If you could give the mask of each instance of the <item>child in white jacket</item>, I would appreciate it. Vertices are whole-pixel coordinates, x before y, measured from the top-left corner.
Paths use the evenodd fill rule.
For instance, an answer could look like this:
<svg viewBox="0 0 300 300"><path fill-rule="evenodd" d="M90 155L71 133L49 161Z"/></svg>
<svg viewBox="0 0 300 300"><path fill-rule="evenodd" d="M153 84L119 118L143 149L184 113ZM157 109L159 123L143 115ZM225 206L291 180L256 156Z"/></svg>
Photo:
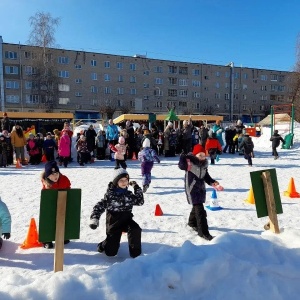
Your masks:
<svg viewBox="0 0 300 300"><path fill-rule="evenodd" d="M3 240L3 239L1 238L2 234L4 239L9 239L11 235L10 236L11 230L11 216L9 211L5 203L0 199L0 249L2 248Z"/></svg>

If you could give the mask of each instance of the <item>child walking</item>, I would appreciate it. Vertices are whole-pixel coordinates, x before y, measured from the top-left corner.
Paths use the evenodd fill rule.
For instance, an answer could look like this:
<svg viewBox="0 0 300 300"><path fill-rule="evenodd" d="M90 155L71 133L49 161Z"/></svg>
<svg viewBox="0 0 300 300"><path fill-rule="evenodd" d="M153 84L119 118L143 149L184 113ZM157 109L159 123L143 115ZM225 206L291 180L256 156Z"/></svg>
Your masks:
<svg viewBox="0 0 300 300"><path fill-rule="evenodd" d="M0 199L0 249L1 249L3 244L3 240L1 237L2 235L4 239L9 239L11 236L11 216L9 211L6 205L1 199L1 196Z"/></svg>
<svg viewBox="0 0 300 300"><path fill-rule="evenodd" d="M72 188L71 187L71 185L70 181L67 176L61 174L57 165L56 161L50 161L45 164L45 168L41 175L42 187L42 189L63 189L63 190ZM52 240L51 242L47 242L43 243L44 247L45 248L50 249L54 247ZM67 244L71 241L65 239L64 243Z"/></svg>
<svg viewBox="0 0 300 300"><path fill-rule="evenodd" d="M209 241L213 239L209 231L207 220L207 214L204 208L204 204L206 200L206 190L205 183L214 187L218 187L219 182L211 178L208 172L208 162L205 156L205 151L203 147L199 144L194 146L193 153L186 154L181 154L178 166L180 169L185 171L185 191L187 198L188 203L192 205L192 209L190 213L188 221L188 225L192 228L197 232L199 236Z"/></svg>
<svg viewBox="0 0 300 300"><path fill-rule="evenodd" d="M278 134L278 130L274 130L274 132L270 139L270 140L272 143L272 157L273 155L275 160L278 159L279 156L278 155L277 148L280 144L280 140L284 146L285 142L283 138Z"/></svg>
<svg viewBox="0 0 300 300"><path fill-rule="evenodd" d="M121 168L120 167L120 166L124 169L128 168L125 160L126 156L127 146L125 143L125 138L122 136L120 136L118 140L118 144L114 145L112 144L111 143L110 148L115 154L114 159L115 157L115 169Z"/></svg>
<svg viewBox="0 0 300 300"><path fill-rule="evenodd" d="M151 171L153 167L155 161L160 164L160 160L155 150L151 148L150 149L151 144L149 139L147 137L142 144L143 148L138 154L138 160L141 161L141 171L143 178L143 192L145 193L149 187L151 182Z"/></svg>
<svg viewBox="0 0 300 300"><path fill-rule="evenodd" d="M252 161L254 146L253 142L251 138L248 134L245 134L243 139L240 145L240 149L243 149L244 154L244 158L248 161L248 166L252 167Z"/></svg>
<svg viewBox="0 0 300 300"><path fill-rule="evenodd" d="M90 228L94 230L99 226L99 221L100 217L106 209L106 239L98 244L97 248L100 253L104 252L108 256L113 256L117 255L120 244L120 240L123 232L127 232L129 250L130 256L134 258L140 255L142 251L141 242L141 228L133 219L132 209L134 205L140 206L144 204L144 199L142 190L135 181L129 182L129 173L124 169L121 168L114 170L113 180L108 185L108 189L104 196L94 207L90 219ZM128 185L132 186L134 190L134 193L128 190Z"/></svg>

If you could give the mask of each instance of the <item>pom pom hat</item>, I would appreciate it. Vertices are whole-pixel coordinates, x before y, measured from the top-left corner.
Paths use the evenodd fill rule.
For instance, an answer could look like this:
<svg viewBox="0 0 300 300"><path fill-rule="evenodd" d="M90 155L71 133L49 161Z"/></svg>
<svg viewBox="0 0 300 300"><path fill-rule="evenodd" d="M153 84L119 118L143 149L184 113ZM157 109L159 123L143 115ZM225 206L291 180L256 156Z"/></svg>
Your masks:
<svg viewBox="0 0 300 300"><path fill-rule="evenodd" d="M59 172L59 169L57 165L56 161L50 161L45 164L45 178L49 177L53 172Z"/></svg>
<svg viewBox="0 0 300 300"><path fill-rule="evenodd" d="M118 182L121 178L125 178L126 177L129 181L129 175L127 171L124 169L121 168L114 170L113 181L112 179L113 185L117 187L118 186Z"/></svg>
<svg viewBox="0 0 300 300"><path fill-rule="evenodd" d="M202 145L198 144L196 144L193 149L193 155L196 155L201 152L205 153L205 150Z"/></svg>

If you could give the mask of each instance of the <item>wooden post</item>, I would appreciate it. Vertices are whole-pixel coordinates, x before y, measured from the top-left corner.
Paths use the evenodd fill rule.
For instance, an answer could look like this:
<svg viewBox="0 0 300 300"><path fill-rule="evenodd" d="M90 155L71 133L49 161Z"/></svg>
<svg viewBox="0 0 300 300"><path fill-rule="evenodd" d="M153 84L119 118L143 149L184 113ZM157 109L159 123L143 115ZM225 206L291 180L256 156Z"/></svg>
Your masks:
<svg viewBox="0 0 300 300"><path fill-rule="evenodd" d="M273 189L270 172L268 171L267 171L262 173L262 177L264 188L266 199L267 208L270 221L270 230L271 230L275 233L280 233L277 216L276 207L274 196Z"/></svg>
<svg viewBox="0 0 300 300"><path fill-rule="evenodd" d="M58 191L57 203L56 220L56 224L55 245L54 266L54 272L63 271L64 251L64 245L65 223L66 207L67 195L67 191Z"/></svg>

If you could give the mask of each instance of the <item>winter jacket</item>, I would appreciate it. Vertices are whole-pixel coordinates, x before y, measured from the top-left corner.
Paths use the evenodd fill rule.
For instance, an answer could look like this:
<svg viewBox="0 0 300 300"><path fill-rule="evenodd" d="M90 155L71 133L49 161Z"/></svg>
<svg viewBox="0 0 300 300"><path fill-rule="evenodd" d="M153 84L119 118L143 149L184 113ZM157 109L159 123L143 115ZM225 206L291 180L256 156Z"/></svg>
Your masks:
<svg viewBox="0 0 300 300"><path fill-rule="evenodd" d="M0 238L3 233L11 233L11 216L9 211L5 203L0 199Z"/></svg>
<svg viewBox="0 0 300 300"><path fill-rule="evenodd" d="M272 141L272 148L277 148L280 144L280 140L284 145L285 143L285 142L283 138L277 133L275 133L271 136L270 141Z"/></svg>
<svg viewBox="0 0 300 300"><path fill-rule="evenodd" d="M26 147L26 149L29 155L31 156L39 154L39 150L37 145L36 140L32 139L28 139Z"/></svg>
<svg viewBox="0 0 300 300"><path fill-rule="evenodd" d="M104 148L105 146L105 136L101 133L99 132L96 138L96 144L98 148Z"/></svg>
<svg viewBox="0 0 300 300"><path fill-rule="evenodd" d="M108 186L107 190L104 196L93 208L92 214L89 219L94 220L94 219L99 220L101 216L106 209L110 213L119 213L123 212L123 213L127 212L131 213L134 205L141 206L144 204L144 198L142 190L138 185L134 185L134 193L133 193L127 189L121 189L114 186L111 181Z"/></svg>
<svg viewBox="0 0 300 300"><path fill-rule="evenodd" d="M187 140L192 138L192 134L194 127L192 124L188 124L187 126L183 127L181 131L182 137L183 140Z"/></svg>
<svg viewBox="0 0 300 300"><path fill-rule="evenodd" d="M191 154L186 155L181 153L178 165L181 170L185 170L185 191L187 198L188 203L194 205L202 203L205 203L206 199L206 190L205 183L212 185L216 180L212 179L208 172L208 163L207 159L200 161L198 158Z"/></svg>
<svg viewBox="0 0 300 300"><path fill-rule="evenodd" d="M215 124L212 128L212 132L216 133L216 136L219 141L222 147L224 145L223 138L222 139L222 134L224 130L220 125Z"/></svg>
<svg viewBox="0 0 300 300"><path fill-rule="evenodd" d="M110 147L113 152L115 152L115 154L114 158L120 160L124 160L125 158L125 157L127 146L123 144L119 144L119 143L114 146L115 145L110 145Z"/></svg>
<svg viewBox="0 0 300 300"><path fill-rule="evenodd" d="M57 146L55 141L51 138L52 139L46 139L43 144L43 148L45 153L53 153L56 148L57 150Z"/></svg>
<svg viewBox="0 0 300 300"><path fill-rule="evenodd" d="M59 156L62 157L68 157L70 156L70 152L71 140L69 136L64 134L60 139L59 141L58 152Z"/></svg>
<svg viewBox="0 0 300 300"><path fill-rule="evenodd" d="M240 145L240 149L244 149L244 153L247 154L251 154L253 152L254 146L253 142L251 138L252 137L246 136L245 136L242 141Z"/></svg>
<svg viewBox="0 0 300 300"><path fill-rule="evenodd" d="M76 146L77 152L84 153L89 153L89 151L87 147L87 144L85 140L79 139L77 142Z"/></svg>
<svg viewBox="0 0 300 300"><path fill-rule="evenodd" d="M10 129L10 119L8 117L4 117L1 121L1 127L2 131L5 130L7 130L9 133Z"/></svg>
<svg viewBox="0 0 300 300"><path fill-rule="evenodd" d="M26 145L27 142L24 133L22 137L19 137L16 131L14 129L11 133L11 142L13 146L14 147L18 147L16 148L23 147Z"/></svg>
<svg viewBox="0 0 300 300"><path fill-rule="evenodd" d="M58 181L52 184L50 188L51 189L69 189L71 188L71 184L68 178L64 175L60 173ZM46 180L45 176L45 172L44 171L41 175L42 183L42 189L47 189L46 185L44 184L43 180Z"/></svg>
<svg viewBox="0 0 300 300"><path fill-rule="evenodd" d="M205 150L207 154L210 154L212 152L217 153L221 153L222 151L222 147L218 139L216 138L208 138L205 145Z"/></svg>
<svg viewBox="0 0 300 300"><path fill-rule="evenodd" d="M152 162L157 161L155 162L160 163L160 160L158 156L157 155L156 151L150 148L150 147L146 147L138 153L138 160L142 162Z"/></svg>
<svg viewBox="0 0 300 300"><path fill-rule="evenodd" d="M106 129L106 138L108 141L117 140L118 140L118 127L114 124L110 125L108 125Z"/></svg>
<svg viewBox="0 0 300 300"><path fill-rule="evenodd" d="M87 146L89 150L89 151L93 151L95 148L95 139L97 135L96 131L93 129L89 128L85 133L86 138Z"/></svg>

